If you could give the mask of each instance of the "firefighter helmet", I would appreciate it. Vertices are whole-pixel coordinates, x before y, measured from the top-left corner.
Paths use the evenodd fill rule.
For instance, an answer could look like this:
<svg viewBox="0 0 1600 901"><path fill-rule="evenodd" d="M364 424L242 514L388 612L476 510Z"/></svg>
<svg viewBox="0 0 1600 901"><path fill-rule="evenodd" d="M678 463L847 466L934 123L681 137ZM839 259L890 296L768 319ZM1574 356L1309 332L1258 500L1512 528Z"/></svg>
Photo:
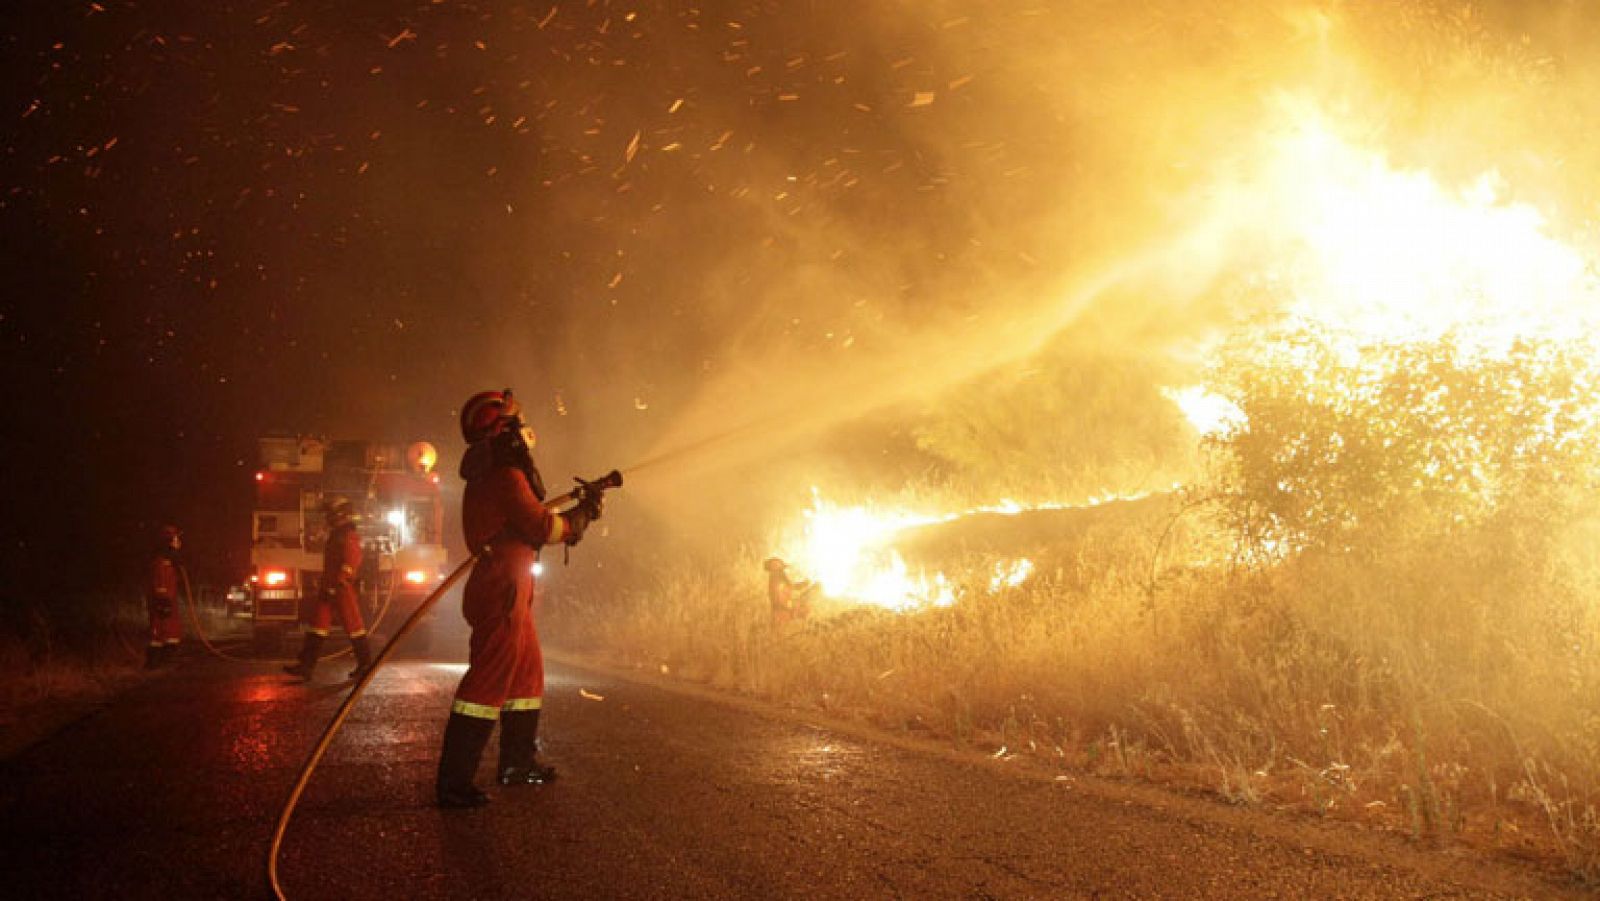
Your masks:
<svg viewBox="0 0 1600 901"><path fill-rule="evenodd" d="M471 444L499 433L507 421L518 416L521 408L514 399L510 388L503 391L485 391L474 395L462 406L460 417L460 425L464 440Z"/></svg>
<svg viewBox="0 0 1600 901"><path fill-rule="evenodd" d="M336 525L354 518L354 505L349 499L340 497L329 501L325 507L325 516L330 525Z"/></svg>

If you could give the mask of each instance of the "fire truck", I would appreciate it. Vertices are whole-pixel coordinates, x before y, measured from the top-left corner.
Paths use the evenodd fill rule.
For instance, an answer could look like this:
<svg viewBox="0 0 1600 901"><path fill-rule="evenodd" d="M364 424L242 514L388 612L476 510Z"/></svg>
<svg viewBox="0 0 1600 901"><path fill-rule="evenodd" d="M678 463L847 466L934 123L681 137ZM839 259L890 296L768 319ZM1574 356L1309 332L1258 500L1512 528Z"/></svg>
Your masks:
<svg viewBox="0 0 1600 901"><path fill-rule="evenodd" d="M255 472L256 496L252 517L251 580L253 633L258 651L270 654L279 652L284 635L303 621L320 589L323 550L328 532L323 511L340 498L353 502L364 553L358 585L363 616L369 629L392 631L445 577L447 565L436 451L427 441L405 444L295 436L270 436L259 439L260 465Z"/></svg>

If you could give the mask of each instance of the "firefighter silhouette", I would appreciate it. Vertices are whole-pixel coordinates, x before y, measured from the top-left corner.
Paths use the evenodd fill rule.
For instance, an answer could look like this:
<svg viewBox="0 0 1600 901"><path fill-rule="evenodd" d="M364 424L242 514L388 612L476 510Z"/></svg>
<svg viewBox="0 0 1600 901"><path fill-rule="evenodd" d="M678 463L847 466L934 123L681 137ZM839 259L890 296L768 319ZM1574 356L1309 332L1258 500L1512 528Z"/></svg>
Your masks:
<svg viewBox="0 0 1600 901"><path fill-rule="evenodd" d="M177 650L182 638L182 626L178 608L178 554L182 546L181 532L175 525L165 525L159 532L157 549L150 566L146 593L149 628L146 668L155 668L170 661Z"/></svg>
<svg viewBox="0 0 1600 901"><path fill-rule="evenodd" d="M283 668L286 672L309 681L313 678L321 648L328 636L335 614L349 638L358 664L347 676L351 679L357 679L372 666L372 658L368 636L358 605L357 584L363 557L361 542L355 526L353 506L347 498L330 502L325 514L329 532L324 549L323 569L315 600L311 607L305 640L297 663Z"/></svg>
<svg viewBox="0 0 1600 901"><path fill-rule="evenodd" d="M781 628L793 622L808 619L810 612L810 600L817 588L817 583L809 580L795 581L790 577L787 564L781 558L771 557L764 561L763 568L768 574L768 593L773 625Z"/></svg>

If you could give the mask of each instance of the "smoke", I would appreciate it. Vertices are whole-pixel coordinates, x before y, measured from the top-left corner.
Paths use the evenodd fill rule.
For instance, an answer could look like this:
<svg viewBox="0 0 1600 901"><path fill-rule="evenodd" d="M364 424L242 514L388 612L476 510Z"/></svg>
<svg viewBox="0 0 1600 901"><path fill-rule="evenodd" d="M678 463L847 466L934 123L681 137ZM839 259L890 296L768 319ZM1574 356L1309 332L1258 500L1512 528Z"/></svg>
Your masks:
<svg viewBox="0 0 1600 901"><path fill-rule="evenodd" d="M749 221L749 240L722 233L724 258L698 272L693 321L681 347L655 342L618 380L650 386L663 403L645 428L623 428L606 439L649 464L638 485L667 506L714 474L752 470L778 486L780 473L829 471L818 458L838 431L881 421L885 432L928 433L959 396L965 403L1065 355L1148 373L1125 411L1078 415L1046 383L1035 393L993 390L1020 421L1035 418L1117 449L1165 429L1175 466L1193 439L1159 389L1199 379L1209 350L1225 333L1308 301L1274 280L1300 235L1276 233L1296 215L1294 185L1324 173L1286 168L1273 155L1307 120L1322 123L1378 162L1437 170L1448 195L1508 158L1528 196L1557 183L1511 150L1541 144L1496 132L1516 103L1536 99L1541 76L1529 42L1503 43L1516 22L1477 22L1472 7L1229 3L1145 5L1078 3L1041 9L1005 4L872 5L847 27L807 33L808 21L767 22L768 29L794 27L802 49L772 55L770 65L865 56L837 109L869 108L867 120L773 116L732 171L716 167L706 181L746 186L735 207ZM956 475L977 488L1003 481L967 460ZM1483 143L1440 140L1458 128ZM1003 427L987 436L999 452L1009 439ZM1042 482L1062 462L1040 458ZM1100 483L1100 491L1150 487ZM1310 298L1337 307L1351 297ZM822 189L854 180L851 191Z"/></svg>
<svg viewBox="0 0 1600 901"><path fill-rule="evenodd" d="M578 455L641 460L690 446L704 450L696 461L680 457L679 480L734 462L782 457L878 410L934 406L942 393L1038 353L1088 315L1113 336L1107 320L1146 328L1152 315L1136 296L1172 246L1195 239L1168 234L1171 197L1184 181L1152 146L1185 142L1220 104L1206 96L1236 94L1227 29L1212 21L1207 42L1195 43L1190 25L1206 23L1177 4L1132 15L1103 3L1054 10L971 3L910 8L878 3L848 12L729 5L700 14L693 39L680 49L663 40L651 47L652 91L633 80L616 93L576 75L546 80L547 104L587 112L586 129L550 129L545 142L586 147L596 173L556 172L544 224L525 235L532 245L564 233L574 255L563 258L562 319L539 329L561 337L513 376L533 394L562 398L550 443L579 446ZM498 356L531 360L526 333L508 329Z"/></svg>
<svg viewBox="0 0 1600 901"><path fill-rule="evenodd" d="M1176 2L1131 13L1120 5L1081 3L1058 9L967 3L927 7L871 6L844 26L775 13L764 24L745 21L739 36L782 32L787 48L741 62L808 73L825 59L842 61L796 87L762 96L764 118L728 142L746 148L730 160L709 155L694 174L709 186L735 185L730 202L714 191L649 236L672 248L657 254L683 267L669 281L694 295L692 302L613 333L606 392L572 391L614 412L603 436L584 435L584 444L625 448L624 458L653 462L637 485L659 487L664 506L678 487L742 466L772 474L825 444L839 429L878 419L899 428L938 417L942 399L1050 354L1071 354L1093 344L1101 357L1170 377L1172 363L1237 319L1240 311L1202 303L1231 255L1236 223L1195 194L1215 174L1211 165L1261 117L1266 85L1292 70L1319 36L1293 17L1248 3L1196 9ZM1157 419L1179 422L1175 407L1128 410L1122 423L1093 422L1109 447ZM748 120L749 113L700 91L697 111ZM744 221L742 233L696 229L705 215ZM836 115L785 114L783 103L830 105ZM704 260L697 241L715 239L718 259ZM1090 428L1069 418L1061 428Z"/></svg>

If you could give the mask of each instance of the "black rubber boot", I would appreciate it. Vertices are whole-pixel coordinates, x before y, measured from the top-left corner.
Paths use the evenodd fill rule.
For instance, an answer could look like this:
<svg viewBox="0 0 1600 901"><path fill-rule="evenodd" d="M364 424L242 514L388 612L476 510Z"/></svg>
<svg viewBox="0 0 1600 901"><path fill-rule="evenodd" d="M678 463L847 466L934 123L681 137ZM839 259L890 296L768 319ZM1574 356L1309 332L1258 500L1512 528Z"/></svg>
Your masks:
<svg viewBox="0 0 1600 901"><path fill-rule="evenodd" d="M317 665L319 653L325 637L308 631L300 654L298 664L282 667L285 672L308 681L312 679Z"/></svg>
<svg viewBox="0 0 1600 901"><path fill-rule="evenodd" d="M372 668L373 661L369 643L369 638L366 634L350 640L357 663L356 667L348 675L349 680L357 680Z"/></svg>
<svg viewBox="0 0 1600 901"><path fill-rule="evenodd" d="M549 783L556 778L556 768L540 764L537 757L538 745L537 737L541 711L534 709L521 711L502 711L498 781L501 786L532 785Z"/></svg>
<svg viewBox="0 0 1600 901"><path fill-rule="evenodd" d="M489 797L473 784L481 758L495 724L494 720L452 713L447 721L436 784L436 796L438 807L446 809L459 809L479 807L489 802Z"/></svg>

